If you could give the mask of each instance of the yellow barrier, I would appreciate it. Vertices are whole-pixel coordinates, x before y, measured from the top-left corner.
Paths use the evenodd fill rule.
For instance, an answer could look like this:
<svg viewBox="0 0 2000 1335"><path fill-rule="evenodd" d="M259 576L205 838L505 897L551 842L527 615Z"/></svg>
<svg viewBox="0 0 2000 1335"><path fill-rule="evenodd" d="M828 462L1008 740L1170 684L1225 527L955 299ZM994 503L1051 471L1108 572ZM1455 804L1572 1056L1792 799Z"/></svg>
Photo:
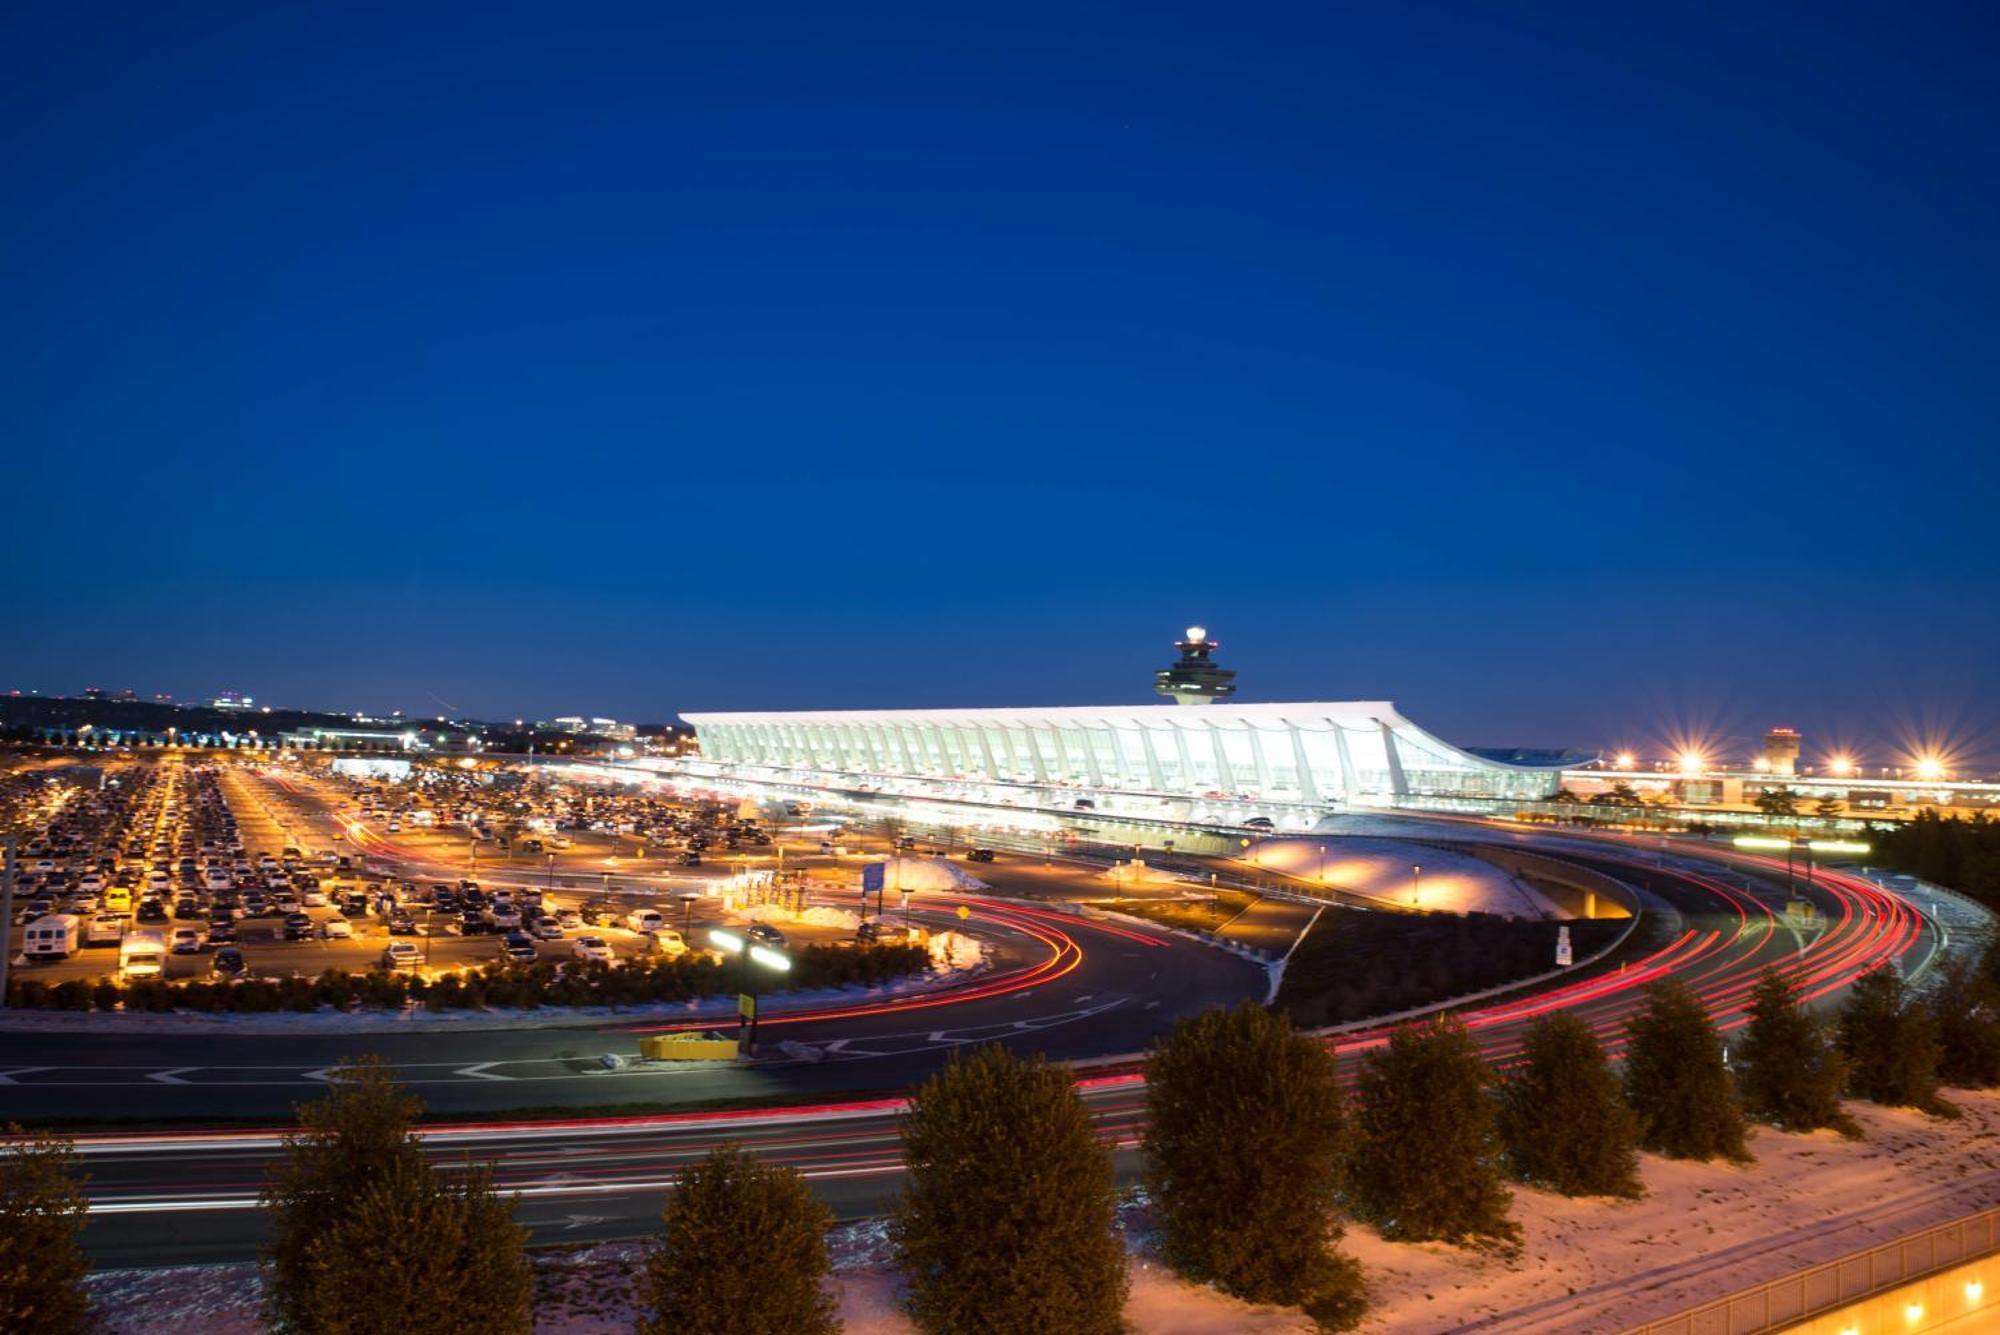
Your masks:
<svg viewBox="0 0 2000 1335"><path fill-rule="evenodd" d="M642 1036L640 1040L641 1058L652 1060L734 1060L739 1052L737 1039L698 1034L662 1034Z"/></svg>

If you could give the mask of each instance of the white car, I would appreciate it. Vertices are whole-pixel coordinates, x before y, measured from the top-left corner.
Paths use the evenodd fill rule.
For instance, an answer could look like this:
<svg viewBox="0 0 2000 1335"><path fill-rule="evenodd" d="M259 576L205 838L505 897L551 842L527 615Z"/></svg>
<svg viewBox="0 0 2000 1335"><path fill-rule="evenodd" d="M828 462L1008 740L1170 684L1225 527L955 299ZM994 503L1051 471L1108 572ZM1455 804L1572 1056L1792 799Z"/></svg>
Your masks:
<svg viewBox="0 0 2000 1335"><path fill-rule="evenodd" d="M192 954L199 953L206 943L205 934L195 927L179 927L172 930L170 937L170 951L175 954Z"/></svg>
<svg viewBox="0 0 2000 1335"><path fill-rule="evenodd" d="M615 960L614 951L604 939L594 936L584 936L576 939L572 946L572 955L579 960L592 960L609 963Z"/></svg>
<svg viewBox="0 0 2000 1335"><path fill-rule="evenodd" d="M541 940L549 941L562 939L564 934L562 926L558 920L546 917L538 920L533 930L534 936Z"/></svg>
<svg viewBox="0 0 2000 1335"><path fill-rule="evenodd" d="M554 917L562 928L572 930L580 928L584 925L581 915L577 909L561 909Z"/></svg>
<svg viewBox="0 0 2000 1335"><path fill-rule="evenodd" d="M320 925L320 933L323 939L351 939L353 935L352 923L345 918L336 916L324 920Z"/></svg>
<svg viewBox="0 0 2000 1335"><path fill-rule="evenodd" d="M413 969L419 966L421 959L419 951L414 944L404 941L393 941L385 948L381 957L382 967L390 969Z"/></svg>
<svg viewBox="0 0 2000 1335"><path fill-rule="evenodd" d="M326 893L318 889L306 890L300 894L300 902L306 907L326 907L329 901Z"/></svg>

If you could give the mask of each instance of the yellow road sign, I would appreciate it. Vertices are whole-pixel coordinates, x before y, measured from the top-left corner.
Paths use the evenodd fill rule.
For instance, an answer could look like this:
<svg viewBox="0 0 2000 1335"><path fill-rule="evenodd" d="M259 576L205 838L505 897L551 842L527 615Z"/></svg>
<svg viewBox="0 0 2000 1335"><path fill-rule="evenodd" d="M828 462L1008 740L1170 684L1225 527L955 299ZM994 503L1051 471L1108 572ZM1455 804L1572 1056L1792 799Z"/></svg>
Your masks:
<svg viewBox="0 0 2000 1335"><path fill-rule="evenodd" d="M965 920L970 918L972 912L967 906L961 905L956 910L956 914L960 920Z"/></svg>

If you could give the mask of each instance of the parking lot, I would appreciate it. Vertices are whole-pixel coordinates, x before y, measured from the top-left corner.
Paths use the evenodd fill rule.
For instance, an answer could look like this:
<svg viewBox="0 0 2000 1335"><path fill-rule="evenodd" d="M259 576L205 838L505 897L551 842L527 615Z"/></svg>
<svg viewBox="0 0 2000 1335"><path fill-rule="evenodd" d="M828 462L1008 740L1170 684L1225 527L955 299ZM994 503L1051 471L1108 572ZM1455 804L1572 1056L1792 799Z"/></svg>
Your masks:
<svg viewBox="0 0 2000 1335"><path fill-rule="evenodd" d="M155 935L163 946L156 973L166 978L306 975L390 966L441 972L502 961L551 960L704 947L707 929L725 920L727 890L742 877L780 872L826 881L839 874L814 833L788 839L731 810L545 784L502 784L444 767L424 767L400 783L339 778L318 767L168 752L121 762L100 790L76 792L33 824L17 892L10 950L20 951L31 926L63 913L79 921L73 954L22 962L15 974L51 982L116 975L151 975L150 961L131 948ZM846 928L787 924L783 935L792 946L852 940ZM660 916L643 925L627 916L650 910Z"/></svg>

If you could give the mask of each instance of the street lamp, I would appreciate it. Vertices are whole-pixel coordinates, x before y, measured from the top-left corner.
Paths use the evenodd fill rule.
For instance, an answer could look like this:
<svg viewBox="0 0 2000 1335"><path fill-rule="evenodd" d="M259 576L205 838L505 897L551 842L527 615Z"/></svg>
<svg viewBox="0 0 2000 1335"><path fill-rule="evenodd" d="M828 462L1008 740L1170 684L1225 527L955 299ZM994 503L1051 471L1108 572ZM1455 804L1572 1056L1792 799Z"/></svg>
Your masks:
<svg viewBox="0 0 2000 1335"><path fill-rule="evenodd" d="M709 937L711 945L737 956L742 963L745 991L739 1001L739 1011L747 1021L747 1032L744 1045L746 1054L755 1056L758 1013L755 970L751 968L752 963L782 974L791 970L791 959L783 953L758 944L750 944L735 932L719 928L710 930Z"/></svg>
<svg viewBox="0 0 2000 1335"><path fill-rule="evenodd" d="M1411 905L1414 909L1419 905L1420 895L1420 884L1421 866L1417 864L1412 864L1412 890Z"/></svg>

